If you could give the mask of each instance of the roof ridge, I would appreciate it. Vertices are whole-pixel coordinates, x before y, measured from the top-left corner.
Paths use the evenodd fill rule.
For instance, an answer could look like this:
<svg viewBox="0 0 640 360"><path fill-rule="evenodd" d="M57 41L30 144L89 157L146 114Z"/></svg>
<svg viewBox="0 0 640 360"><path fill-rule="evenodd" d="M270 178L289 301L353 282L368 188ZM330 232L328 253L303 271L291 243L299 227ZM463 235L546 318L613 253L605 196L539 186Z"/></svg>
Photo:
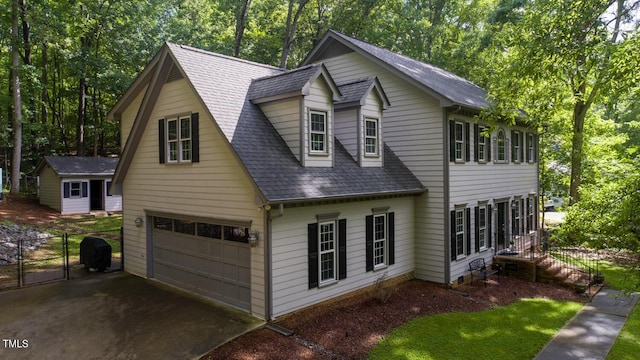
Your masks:
<svg viewBox="0 0 640 360"><path fill-rule="evenodd" d="M235 57L197 48L191 46L173 43L167 42L168 45L178 47L181 49L214 57L216 57L251 65L257 66L273 70L280 70L284 72L287 71L278 67L253 61Z"/></svg>
<svg viewBox="0 0 640 360"><path fill-rule="evenodd" d="M276 74L270 75L269 75L258 78L252 80L253 82L262 80L267 79L271 79L292 74L301 71L308 70L309 68L318 67L322 64L320 63L313 63L315 64L304 65L304 66L289 70L284 69L280 69L284 71Z"/></svg>

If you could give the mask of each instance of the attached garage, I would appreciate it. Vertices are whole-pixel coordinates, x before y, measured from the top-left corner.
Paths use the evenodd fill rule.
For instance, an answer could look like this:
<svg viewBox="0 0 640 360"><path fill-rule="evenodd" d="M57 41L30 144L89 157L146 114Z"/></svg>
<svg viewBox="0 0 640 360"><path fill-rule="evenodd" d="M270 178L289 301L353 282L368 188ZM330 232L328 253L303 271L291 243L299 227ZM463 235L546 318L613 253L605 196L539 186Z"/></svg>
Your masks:
<svg viewBox="0 0 640 360"><path fill-rule="evenodd" d="M251 294L251 277L250 270L251 252L249 244L249 232L250 224L231 224L217 221L185 220L162 216L152 216L153 230L151 236L152 264L150 277L202 295L243 310L250 312Z"/></svg>

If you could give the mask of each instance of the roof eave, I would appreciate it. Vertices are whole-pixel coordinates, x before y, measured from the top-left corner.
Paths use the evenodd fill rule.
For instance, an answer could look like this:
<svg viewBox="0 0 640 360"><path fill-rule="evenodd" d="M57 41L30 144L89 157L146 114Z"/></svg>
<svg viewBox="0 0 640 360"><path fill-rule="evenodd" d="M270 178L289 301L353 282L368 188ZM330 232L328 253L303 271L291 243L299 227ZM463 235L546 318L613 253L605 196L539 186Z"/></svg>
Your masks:
<svg viewBox="0 0 640 360"><path fill-rule="evenodd" d="M341 200L352 200L366 198L391 197L402 196L418 196L429 191L424 186L423 188L406 190L383 192L349 194L325 196L309 198L292 198L272 199L268 199L268 203L271 205L284 204L284 205L300 203L323 202Z"/></svg>

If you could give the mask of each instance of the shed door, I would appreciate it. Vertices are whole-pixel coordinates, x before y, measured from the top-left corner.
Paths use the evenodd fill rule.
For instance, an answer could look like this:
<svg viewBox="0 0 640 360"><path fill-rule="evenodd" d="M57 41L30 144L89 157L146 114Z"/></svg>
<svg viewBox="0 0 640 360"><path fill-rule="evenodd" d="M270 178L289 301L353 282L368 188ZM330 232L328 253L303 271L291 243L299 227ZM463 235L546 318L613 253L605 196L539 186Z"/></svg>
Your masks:
<svg viewBox="0 0 640 360"><path fill-rule="evenodd" d="M153 254L152 277L162 281L216 300L246 311L250 311L250 246L244 242L247 229L217 224L208 224L172 219L154 217L154 229L152 235L152 248Z"/></svg>

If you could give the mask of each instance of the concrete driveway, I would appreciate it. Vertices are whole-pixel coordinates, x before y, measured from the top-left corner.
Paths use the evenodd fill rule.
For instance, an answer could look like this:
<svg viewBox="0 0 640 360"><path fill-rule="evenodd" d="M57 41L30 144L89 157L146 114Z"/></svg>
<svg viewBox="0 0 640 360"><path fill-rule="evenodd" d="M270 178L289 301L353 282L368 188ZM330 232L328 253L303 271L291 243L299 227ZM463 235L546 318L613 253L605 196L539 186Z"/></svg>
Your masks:
<svg viewBox="0 0 640 360"><path fill-rule="evenodd" d="M124 273L96 274L79 279L59 282L22 289L0 292L0 359L189 359L196 358L235 337L262 325L261 321L245 313L231 309L161 284Z"/></svg>

